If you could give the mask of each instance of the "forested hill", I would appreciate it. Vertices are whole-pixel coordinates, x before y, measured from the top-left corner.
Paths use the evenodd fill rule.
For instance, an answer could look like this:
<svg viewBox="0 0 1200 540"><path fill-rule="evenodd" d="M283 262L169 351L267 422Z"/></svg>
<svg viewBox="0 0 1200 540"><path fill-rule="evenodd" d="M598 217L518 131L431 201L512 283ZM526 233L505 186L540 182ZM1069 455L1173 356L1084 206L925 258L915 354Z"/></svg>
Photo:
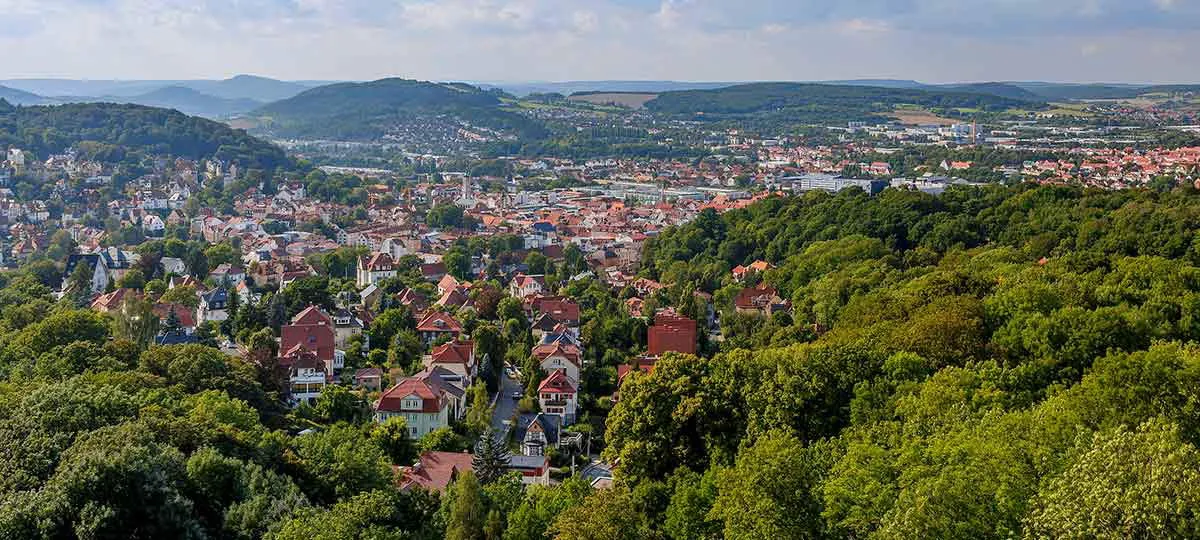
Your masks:
<svg viewBox="0 0 1200 540"><path fill-rule="evenodd" d="M291 165L291 161L280 148L221 123L186 115L177 111L136 105L104 103L88 103L47 106L15 107L0 99L0 147L11 146L34 152L40 156L61 152L73 147L104 161L115 162L138 159L142 156L166 155L193 159L216 158L238 163L244 167L270 170Z"/></svg>
<svg viewBox="0 0 1200 540"><path fill-rule="evenodd" d="M675 117L721 120L749 117L760 117L795 122L817 122L878 119L902 104L939 109L961 108L997 112L1015 108L1027 108L1038 103L1022 99L962 91L892 88L804 83L756 83L709 90L694 90L663 93L644 105L650 111Z"/></svg>
<svg viewBox="0 0 1200 540"><path fill-rule="evenodd" d="M380 137L399 123L447 120L465 122L476 126L512 132L527 138L536 138L544 135L544 128L531 120L505 109L499 95L465 84L445 84L393 78L363 83L339 83L307 90L294 97L266 105L252 113L265 121L265 129L273 135L286 137L357 139L372 139Z"/></svg>
<svg viewBox="0 0 1200 540"><path fill-rule="evenodd" d="M665 518L666 528L737 538L1182 538L1200 534L1200 420L1194 405L1200 401L1200 206L1196 192L1102 191L1062 187L956 188L939 197L891 189L874 198L853 192L773 199L720 216L707 212L691 224L672 229L647 245L648 275L676 285L660 301L689 297L694 285L714 292L724 338L711 358L678 357L658 362L652 374L627 381L607 422L607 458L617 461L634 494L662 489L672 494L664 512L647 514L649 524ZM794 307L764 318L735 313L731 301L745 286L729 279L729 268L758 259L774 264L760 279Z"/></svg>

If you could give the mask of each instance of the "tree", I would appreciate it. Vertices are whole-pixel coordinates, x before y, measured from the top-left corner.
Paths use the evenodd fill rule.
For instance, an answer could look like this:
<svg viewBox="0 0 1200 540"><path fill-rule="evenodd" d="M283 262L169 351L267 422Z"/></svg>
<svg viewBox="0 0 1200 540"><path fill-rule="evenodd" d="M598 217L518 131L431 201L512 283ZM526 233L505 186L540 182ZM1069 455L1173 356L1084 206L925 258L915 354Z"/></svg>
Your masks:
<svg viewBox="0 0 1200 540"><path fill-rule="evenodd" d="M416 459L414 444L410 437L410 429L405 418L398 416L394 416L377 425L372 429L371 436L387 454L393 464L405 464L412 463Z"/></svg>
<svg viewBox="0 0 1200 540"><path fill-rule="evenodd" d="M484 538L483 531L485 523L485 507L479 482L472 471L464 471L451 485L447 493L446 500L449 506L448 516L446 522L446 540L476 540Z"/></svg>
<svg viewBox="0 0 1200 540"><path fill-rule="evenodd" d="M669 480L673 487L669 504L664 514L663 530L671 538L681 540L721 539L722 522L710 514L718 493L717 485L718 467L713 467L701 475L684 468L676 472Z"/></svg>
<svg viewBox="0 0 1200 540"><path fill-rule="evenodd" d="M487 429L476 444L474 457L472 461L475 474L480 482L486 486L500 479L508 469L510 456L506 440L489 425Z"/></svg>
<svg viewBox="0 0 1200 540"><path fill-rule="evenodd" d="M821 480L837 458L836 449L832 443L820 443L807 447L793 435L785 431L772 431L759 439L753 446L740 452L735 466L719 475L719 489L712 513L725 522L724 537L733 539L780 538L824 538L820 490Z"/></svg>
<svg viewBox="0 0 1200 540"><path fill-rule="evenodd" d="M328 385L322 389L318 397L314 408L317 415L326 422L330 423L345 422L355 423L363 420L367 412L366 404L362 398L347 387L338 385Z"/></svg>
<svg viewBox="0 0 1200 540"><path fill-rule="evenodd" d="M530 486L520 505L509 516L505 536L506 540L533 540L547 537L547 531L561 513L582 503L593 491L587 480L580 476L575 476L556 486Z"/></svg>
<svg viewBox="0 0 1200 540"><path fill-rule="evenodd" d="M644 521L644 514L637 510L634 498L628 488L620 485L610 490L598 492L587 497L582 504L566 509L555 521L547 533L560 540L618 540L647 537L648 526Z"/></svg>
<svg viewBox="0 0 1200 540"><path fill-rule="evenodd" d="M1181 440L1177 426L1160 419L1150 421L1132 431L1121 426L1110 432L1097 433L1060 475L1052 479L1040 492L1026 521L1026 538L1187 538L1200 536L1200 518L1194 510L1200 507L1200 453L1191 445Z"/></svg>
<svg viewBox="0 0 1200 540"><path fill-rule="evenodd" d="M438 428L424 435L417 441L416 450L418 454L423 454L429 452L464 452L468 447L468 442L449 428Z"/></svg>
<svg viewBox="0 0 1200 540"><path fill-rule="evenodd" d="M475 434L482 434L486 432L491 424L492 416L492 409L486 385L477 383L468 389L471 396L471 403L468 409L466 417L466 423L471 432Z"/></svg>
<svg viewBox="0 0 1200 540"><path fill-rule="evenodd" d="M143 348L147 347L152 344L159 328L160 320L153 310L153 304L143 298L130 294L125 297L120 309L114 316L114 337L127 340Z"/></svg>
<svg viewBox="0 0 1200 540"><path fill-rule="evenodd" d="M71 299L76 306L83 306L90 300L93 294L93 277L94 269L86 264L77 264L75 268L68 278L64 288L70 293Z"/></svg>
<svg viewBox="0 0 1200 540"><path fill-rule="evenodd" d="M456 247L448 251L443 258L443 263L446 267L448 273L461 280L466 280L471 278L471 256L463 249Z"/></svg>
<svg viewBox="0 0 1200 540"><path fill-rule="evenodd" d="M302 475L300 484L316 502L328 503L374 489L384 489L392 484L390 461L379 446L372 444L362 444L363 435L359 427L339 423L325 430L303 436L296 439L294 449Z"/></svg>
<svg viewBox="0 0 1200 540"><path fill-rule="evenodd" d="M118 284L119 287L137 290L142 290L146 284L146 280L145 276L140 269L134 268L127 271Z"/></svg>

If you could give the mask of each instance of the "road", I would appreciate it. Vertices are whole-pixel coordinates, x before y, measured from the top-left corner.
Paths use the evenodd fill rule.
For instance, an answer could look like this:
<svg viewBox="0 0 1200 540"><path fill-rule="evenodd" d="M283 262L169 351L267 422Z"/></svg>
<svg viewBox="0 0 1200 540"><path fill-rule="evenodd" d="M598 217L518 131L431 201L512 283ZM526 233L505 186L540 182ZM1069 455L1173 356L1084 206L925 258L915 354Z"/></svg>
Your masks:
<svg viewBox="0 0 1200 540"><path fill-rule="evenodd" d="M497 396L495 396L495 404L493 416L493 426L497 433L506 433L508 426L504 425L505 421L511 419L516 410L518 404L511 396L513 392L518 392L523 390L522 385L508 376L507 371L502 373L501 385Z"/></svg>

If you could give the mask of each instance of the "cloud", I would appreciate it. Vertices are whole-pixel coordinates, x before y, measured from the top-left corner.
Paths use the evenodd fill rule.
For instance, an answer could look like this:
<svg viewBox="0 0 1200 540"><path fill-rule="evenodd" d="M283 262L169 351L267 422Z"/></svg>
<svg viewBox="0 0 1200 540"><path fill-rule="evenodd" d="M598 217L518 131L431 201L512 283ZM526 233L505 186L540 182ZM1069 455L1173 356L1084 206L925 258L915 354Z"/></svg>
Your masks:
<svg viewBox="0 0 1200 540"><path fill-rule="evenodd" d="M1068 80L1200 81L1200 68L1188 59L1200 46L1200 6L1192 0L677 0L0 0L0 50L20 52L2 55L0 77L45 76L104 78L168 78L215 77L247 72L287 78L364 79L394 75L441 80L685 79L690 80L805 80L868 77L914 78L935 81L1041 79Z"/></svg>

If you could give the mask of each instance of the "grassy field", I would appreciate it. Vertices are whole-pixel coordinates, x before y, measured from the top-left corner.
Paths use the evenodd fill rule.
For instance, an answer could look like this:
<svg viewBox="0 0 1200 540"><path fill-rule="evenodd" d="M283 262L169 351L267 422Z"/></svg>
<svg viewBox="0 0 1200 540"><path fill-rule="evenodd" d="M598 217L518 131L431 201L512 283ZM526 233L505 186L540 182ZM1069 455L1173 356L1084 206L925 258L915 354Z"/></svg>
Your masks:
<svg viewBox="0 0 1200 540"><path fill-rule="evenodd" d="M897 119L900 123L910 125L951 125L961 122L958 120L951 119L938 116L927 110L911 107L897 107L889 116Z"/></svg>
<svg viewBox="0 0 1200 540"><path fill-rule="evenodd" d="M615 105L635 109L640 109L648 102L656 98L658 94L644 93L601 93L599 94L594 94L571 96L570 100L590 103L598 105Z"/></svg>

